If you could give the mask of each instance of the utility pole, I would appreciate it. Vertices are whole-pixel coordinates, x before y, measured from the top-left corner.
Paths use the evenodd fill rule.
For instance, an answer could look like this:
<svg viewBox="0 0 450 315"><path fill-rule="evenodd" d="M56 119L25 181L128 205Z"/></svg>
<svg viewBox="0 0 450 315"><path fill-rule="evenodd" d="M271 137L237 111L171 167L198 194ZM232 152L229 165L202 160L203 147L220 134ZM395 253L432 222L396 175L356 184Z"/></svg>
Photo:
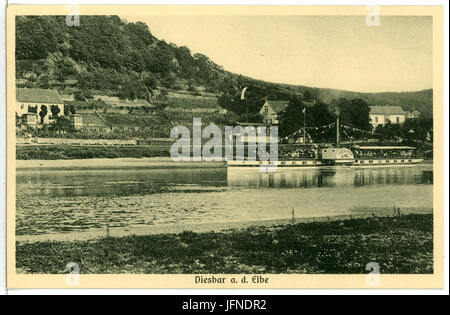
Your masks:
<svg viewBox="0 0 450 315"><path fill-rule="evenodd" d="M303 143L306 144L306 105L304 109L303 108L304 120L303 135Z"/></svg>
<svg viewBox="0 0 450 315"><path fill-rule="evenodd" d="M340 123L339 116L337 116L336 127L336 147L339 148L340 146L340 133L339 129L340 127Z"/></svg>
<svg viewBox="0 0 450 315"><path fill-rule="evenodd" d="M247 123L248 121L248 107L247 103L248 103L247 99L245 99L245 104L246 114L245 119Z"/></svg>

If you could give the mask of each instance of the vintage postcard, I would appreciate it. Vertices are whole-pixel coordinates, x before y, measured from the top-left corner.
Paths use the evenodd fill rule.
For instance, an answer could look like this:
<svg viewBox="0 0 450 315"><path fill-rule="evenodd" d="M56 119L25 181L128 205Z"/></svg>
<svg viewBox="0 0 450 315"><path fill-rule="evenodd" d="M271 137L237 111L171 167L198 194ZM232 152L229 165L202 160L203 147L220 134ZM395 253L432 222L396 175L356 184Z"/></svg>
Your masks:
<svg viewBox="0 0 450 315"><path fill-rule="evenodd" d="M257 6L9 5L7 11L7 288L322 288L442 288L444 284L443 61L443 8L438 6Z"/></svg>

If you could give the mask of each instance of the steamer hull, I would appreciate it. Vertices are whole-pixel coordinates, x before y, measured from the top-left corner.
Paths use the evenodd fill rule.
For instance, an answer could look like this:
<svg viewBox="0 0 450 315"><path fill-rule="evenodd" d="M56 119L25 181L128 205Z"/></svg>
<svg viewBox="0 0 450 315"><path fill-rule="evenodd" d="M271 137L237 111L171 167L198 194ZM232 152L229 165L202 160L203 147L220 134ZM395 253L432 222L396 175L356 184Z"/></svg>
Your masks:
<svg viewBox="0 0 450 315"><path fill-rule="evenodd" d="M358 147L358 151L361 156L355 155L352 150L345 148L323 148L317 158L296 158L280 159L276 161L269 162L253 161L227 161L227 167L235 169L238 168L257 168L264 171L271 171L280 168L304 168L327 167L373 167L380 166L384 167L388 166L390 167L420 164L424 159L414 154L415 147L370 147L370 151L364 147ZM393 151L404 152L405 156L399 156L391 157L385 156L381 157L365 156L377 153L382 155Z"/></svg>
<svg viewBox="0 0 450 315"><path fill-rule="evenodd" d="M227 161L227 167L235 169L240 168L250 169L253 168L268 168L266 169L275 168L311 168L331 166L340 167L338 166L346 167L361 167L392 166L392 167L399 166L413 165L421 163L424 160L421 158L415 158L411 159L374 159L370 160L362 159L355 159L354 161L340 160L335 163L326 162L318 160L289 160L285 161L281 160L269 163L265 163L257 161Z"/></svg>

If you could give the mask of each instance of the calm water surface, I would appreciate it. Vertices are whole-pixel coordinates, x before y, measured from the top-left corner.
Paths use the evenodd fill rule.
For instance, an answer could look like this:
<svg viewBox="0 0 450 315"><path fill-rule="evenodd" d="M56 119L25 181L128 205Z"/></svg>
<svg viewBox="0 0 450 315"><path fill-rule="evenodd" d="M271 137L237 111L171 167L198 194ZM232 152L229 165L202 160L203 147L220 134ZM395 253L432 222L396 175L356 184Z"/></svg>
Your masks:
<svg viewBox="0 0 450 315"><path fill-rule="evenodd" d="M297 218L343 215L376 211L392 211L394 205L403 209L432 209L433 172L431 164L407 167L375 168L354 169L350 168L326 169L282 170L276 173L262 174L256 169L247 171L229 170L225 168L205 169L134 169L112 170L17 170L16 221L16 234L21 235L57 233L111 227L128 227L148 225L183 224L251 221L291 218L293 209Z"/></svg>

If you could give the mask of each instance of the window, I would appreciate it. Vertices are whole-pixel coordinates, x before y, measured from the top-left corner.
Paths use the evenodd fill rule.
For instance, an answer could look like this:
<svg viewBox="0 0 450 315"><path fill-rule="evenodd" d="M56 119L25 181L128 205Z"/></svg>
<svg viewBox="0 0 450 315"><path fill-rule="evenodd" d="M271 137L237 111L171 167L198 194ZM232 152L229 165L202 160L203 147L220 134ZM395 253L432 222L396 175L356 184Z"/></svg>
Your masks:
<svg viewBox="0 0 450 315"><path fill-rule="evenodd" d="M21 108L23 111L24 107L24 104L21 104Z"/></svg>
<svg viewBox="0 0 450 315"><path fill-rule="evenodd" d="M396 123L399 123L400 122L400 118L398 115L396 118Z"/></svg>
<svg viewBox="0 0 450 315"><path fill-rule="evenodd" d="M267 116L268 112L268 107L266 106L264 110L264 111Z"/></svg>
<svg viewBox="0 0 450 315"><path fill-rule="evenodd" d="M375 116L375 122L378 123L378 116Z"/></svg>

